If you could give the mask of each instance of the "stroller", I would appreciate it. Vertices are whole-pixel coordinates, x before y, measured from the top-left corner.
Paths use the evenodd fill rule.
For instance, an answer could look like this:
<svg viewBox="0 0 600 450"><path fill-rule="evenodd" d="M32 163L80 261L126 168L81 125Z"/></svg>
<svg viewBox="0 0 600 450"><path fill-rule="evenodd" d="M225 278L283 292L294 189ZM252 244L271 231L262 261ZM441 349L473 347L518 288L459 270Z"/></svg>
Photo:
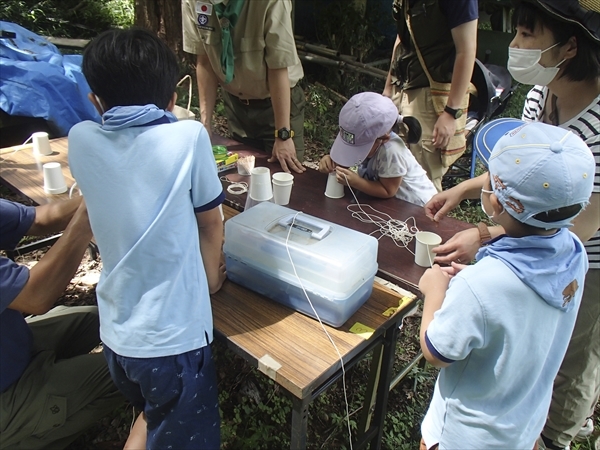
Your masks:
<svg viewBox="0 0 600 450"><path fill-rule="evenodd" d="M502 114L519 84L512 86L512 79L507 69L501 66L483 63L476 58L471 81L477 91L477 95L471 95L468 110L466 129L466 150L464 155L452 165L442 179L442 185L444 190L451 188L463 179L475 177L477 155L472 146L473 137L482 125Z"/></svg>

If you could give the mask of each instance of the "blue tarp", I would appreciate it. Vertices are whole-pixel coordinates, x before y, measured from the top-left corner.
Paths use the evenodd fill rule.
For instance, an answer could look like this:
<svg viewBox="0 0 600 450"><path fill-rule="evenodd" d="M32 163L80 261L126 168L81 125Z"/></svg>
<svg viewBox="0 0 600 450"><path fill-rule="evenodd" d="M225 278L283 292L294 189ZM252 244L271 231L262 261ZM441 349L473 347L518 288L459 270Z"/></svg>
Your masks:
<svg viewBox="0 0 600 450"><path fill-rule="evenodd" d="M100 122L100 116L87 98L90 88L81 71L82 55L62 55L56 47L45 39L13 23L0 21L0 108L10 115L42 118L48 121L51 128L57 136L66 136L73 125L84 120L92 120Z"/></svg>

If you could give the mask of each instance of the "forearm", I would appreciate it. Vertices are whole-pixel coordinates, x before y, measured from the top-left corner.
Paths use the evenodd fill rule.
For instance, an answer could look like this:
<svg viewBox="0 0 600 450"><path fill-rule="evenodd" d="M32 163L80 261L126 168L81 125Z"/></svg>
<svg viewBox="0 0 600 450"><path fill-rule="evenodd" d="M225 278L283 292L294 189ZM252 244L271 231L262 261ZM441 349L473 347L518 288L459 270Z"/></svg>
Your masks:
<svg viewBox="0 0 600 450"><path fill-rule="evenodd" d="M351 187L371 196L381 198L391 198L396 194L398 187L400 183L394 187L387 186L382 184L380 180L371 181L361 177L354 177L350 183Z"/></svg>
<svg viewBox="0 0 600 450"><path fill-rule="evenodd" d="M220 279L219 270L221 259L223 236L223 225L218 207L212 210L202 213L203 217L198 221L199 229L200 250L206 275L210 293L216 292L220 287Z"/></svg>
<svg viewBox="0 0 600 450"><path fill-rule="evenodd" d="M36 213L34 221L26 235L37 236L59 232L65 230L81 203L83 197L76 197L76 198L64 201L56 202L36 207Z"/></svg>
<svg viewBox="0 0 600 450"><path fill-rule="evenodd" d="M448 105L453 108L460 106L469 86L475 61L476 51L477 20L463 24L452 30L452 34L456 49L456 56L453 68L451 83L451 87L448 98Z"/></svg>
<svg viewBox="0 0 600 450"><path fill-rule="evenodd" d="M449 190L454 191L458 194L461 200L472 199L476 199L480 198L481 190L484 186L486 178L486 173L481 175L464 181L455 186Z"/></svg>
<svg viewBox="0 0 600 450"><path fill-rule="evenodd" d="M212 125L212 120L217 94L218 84L218 79L211 66L207 56L205 55L198 55L197 58L196 71L198 87L200 112L201 121L209 132L211 135Z"/></svg>
<svg viewBox="0 0 600 450"><path fill-rule="evenodd" d="M590 203L573 221L574 226L569 229L577 235L582 242L586 242L588 240L597 232L600 227L600 193L593 193L590 199Z"/></svg>
<svg viewBox="0 0 600 450"><path fill-rule="evenodd" d="M269 88L274 114L275 129L286 128L290 128L290 105L291 99L288 72L288 68L283 68L281 69L268 69Z"/></svg>
<svg viewBox="0 0 600 450"><path fill-rule="evenodd" d="M43 314L49 310L60 296L78 268L84 252L92 237L92 233L88 221L87 213L79 211L73 217L60 238L30 271L29 278L23 289L9 307L28 314Z"/></svg>

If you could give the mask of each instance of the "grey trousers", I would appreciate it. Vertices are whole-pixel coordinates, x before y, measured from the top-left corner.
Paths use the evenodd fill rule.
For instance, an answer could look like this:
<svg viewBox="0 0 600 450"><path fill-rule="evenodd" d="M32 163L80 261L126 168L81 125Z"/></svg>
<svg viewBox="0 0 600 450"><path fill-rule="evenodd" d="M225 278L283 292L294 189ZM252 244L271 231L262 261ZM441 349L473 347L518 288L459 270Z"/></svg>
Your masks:
<svg viewBox="0 0 600 450"><path fill-rule="evenodd" d="M125 401L111 380L104 355L88 353L100 343L98 314L96 306L70 307L58 306L44 315L26 319L34 336L33 358L21 378L0 395L0 449L35 449L48 448L59 449L67 446L89 427L111 412Z"/></svg>
<svg viewBox="0 0 600 450"><path fill-rule="evenodd" d="M587 273L582 301L573 333L566 354L554 383L552 399L547 420L542 434L559 447L566 447L584 424L586 418L591 416L600 394L600 269L590 269Z"/></svg>

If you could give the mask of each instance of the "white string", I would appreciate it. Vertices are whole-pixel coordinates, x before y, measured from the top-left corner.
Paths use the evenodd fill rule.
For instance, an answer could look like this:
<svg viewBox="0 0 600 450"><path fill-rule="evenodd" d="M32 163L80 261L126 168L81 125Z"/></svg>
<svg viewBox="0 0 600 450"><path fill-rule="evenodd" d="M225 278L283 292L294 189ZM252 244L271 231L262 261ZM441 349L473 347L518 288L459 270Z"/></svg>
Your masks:
<svg viewBox="0 0 600 450"><path fill-rule="evenodd" d="M285 244L287 253L295 275L304 294L312 310L326 335L336 352L340 361L342 372L342 379L344 396L346 413L346 418L349 436L349 440L350 450L353 450L352 441L349 407L346 386L346 374L343 359L338 348L325 327L312 303L312 302L304 287L301 279L297 273L288 245L290 235L293 228L297 215L301 213L299 210L294 216L288 230Z"/></svg>
<svg viewBox="0 0 600 450"><path fill-rule="evenodd" d="M352 217L364 223L371 223L377 226L378 229L368 234L372 235L376 233L380 233L378 240L384 237L388 237L393 240L396 246L407 249L411 254L415 253L407 247L419 230L416 224L416 219L411 216L404 221L393 218L387 214L377 210L367 204L361 205L354 192L349 184L347 176L344 174L347 185L357 204L351 204L346 207L352 213ZM364 208L369 208L371 212L367 212ZM412 221L412 226L407 222Z"/></svg>
<svg viewBox="0 0 600 450"><path fill-rule="evenodd" d="M229 187L228 185L227 190L230 194L238 195L242 194L248 191L248 184L245 182L238 182L232 181L227 178L227 176L222 176L221 175L220 180L229 183Z"/></svg>

